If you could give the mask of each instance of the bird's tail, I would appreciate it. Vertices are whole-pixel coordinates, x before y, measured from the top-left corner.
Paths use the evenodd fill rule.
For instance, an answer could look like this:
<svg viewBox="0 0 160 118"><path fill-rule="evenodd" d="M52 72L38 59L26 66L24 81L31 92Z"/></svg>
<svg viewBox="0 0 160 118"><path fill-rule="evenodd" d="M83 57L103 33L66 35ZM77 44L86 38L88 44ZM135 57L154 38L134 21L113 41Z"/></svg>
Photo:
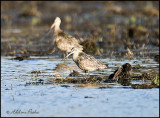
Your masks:
<svg viewBox="0 0 160 118"><path fill-rule="evenodd" d="M98 68L103 69L108 68L106 67L108 66L104 64L102 65Z"/></svg>

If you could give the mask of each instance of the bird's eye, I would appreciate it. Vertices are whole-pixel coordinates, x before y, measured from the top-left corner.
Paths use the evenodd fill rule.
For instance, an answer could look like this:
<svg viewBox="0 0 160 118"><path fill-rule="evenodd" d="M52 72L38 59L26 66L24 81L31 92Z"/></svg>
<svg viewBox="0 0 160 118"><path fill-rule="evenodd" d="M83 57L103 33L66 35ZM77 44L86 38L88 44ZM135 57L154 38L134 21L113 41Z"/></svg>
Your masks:
<svg viewBox="0 0 160 118"><path fill-rule="evenodd" d="M74 50L74 46L71 50L73 51Z"/></svg>

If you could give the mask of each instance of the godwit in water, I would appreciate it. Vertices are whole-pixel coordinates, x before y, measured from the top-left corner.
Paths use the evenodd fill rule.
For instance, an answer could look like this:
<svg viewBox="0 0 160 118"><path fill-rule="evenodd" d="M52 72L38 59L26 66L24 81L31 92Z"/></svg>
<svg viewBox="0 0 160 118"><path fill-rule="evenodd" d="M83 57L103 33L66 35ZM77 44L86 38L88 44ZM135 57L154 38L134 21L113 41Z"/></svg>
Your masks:
<svg viewBox="0 0 160 118"><path fill-rule="evenodd" d="M79 68L85 71L85 74L87 70L88 71L88 75L89 75L89 71L92 71L98 69L102 69L107 68L107 66L98 60L96 59L92 56L85 53L80 49L78 49L74 47L68 55L69 57L72 53L73 55L73 60Z"/></svg>
<svg viewBox="0 0 160 118"><path fill-rule="evenodd" d="M83 46L79 44L78 40L74 37L70 35L67 34L60 29L61 19L58 17L57 16L53 24L51 25L50 30L54 28L55 26L54 32L55 36L54 41L59 49L62 51L66 52L67 56L68 55L68 51L69 53L73 47L75 47L81 50L83 50Z"/></svg>

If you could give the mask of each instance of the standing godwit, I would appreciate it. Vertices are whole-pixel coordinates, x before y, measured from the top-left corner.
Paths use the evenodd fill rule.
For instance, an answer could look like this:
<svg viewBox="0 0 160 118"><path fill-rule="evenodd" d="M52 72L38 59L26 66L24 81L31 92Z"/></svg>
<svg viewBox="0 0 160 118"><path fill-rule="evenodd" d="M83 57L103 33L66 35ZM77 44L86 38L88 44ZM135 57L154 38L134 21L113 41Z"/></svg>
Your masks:
<svg viewBox="0 0 160 118"><path fill-rule="evenodd" d="M55 26L54 32L55 36L54 41L59 49L62 51L66 52L67 56L68 55L68 51L69 53L73 47L75 47L81 50L83 50L83 46L79 44L78 40L74 37L70 35L67 34L60 29L61 19L58 17L57 16L53 24L51 25L50 30L54 28Z"/></svg>
<svg viewBox="0 0 160 118"><path fill-rule="evenodd" d="M92 71L98 69L102 69L107 68L107 66L98 60L96 59L92 56L85 53L80 49L78 49L74 47L68 55L69 57L72 53L73 55L73 60L79 68L85 71L85 72L88 71L88 75L89 75L89 71Z"/></svg>

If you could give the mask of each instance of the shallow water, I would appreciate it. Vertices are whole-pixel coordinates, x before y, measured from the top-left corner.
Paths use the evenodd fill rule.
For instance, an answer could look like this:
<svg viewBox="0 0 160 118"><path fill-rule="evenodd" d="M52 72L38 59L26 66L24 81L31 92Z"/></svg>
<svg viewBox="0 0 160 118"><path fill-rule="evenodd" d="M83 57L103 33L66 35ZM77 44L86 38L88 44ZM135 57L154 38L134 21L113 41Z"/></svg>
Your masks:
<svg viewBox="0 0 160 118"><path fill-rule="evenodd" d="M106 83L107 86L110 86L110 88L101 89L95 86L83 87L79 87L74 84L64 84L69 86L68 87L64 87L59 84L54 84L32 85L26 86L26 82L35 81L39 79L43 79L46 82L51 79L54 79L54 75L62 75L65 77L69 75L72 70L76 70L82 74L84 74L74 63L70 58L66 65L70 67L60 70L55 70L56 65L65 62L60 59L61 58L49 56L38 57L32 56L30 60L16 61L18 60L10 60L14 57L7 57L1 56L1 104L2 102L1 110L2 116L60 116L106 116L110 117L119 116L123 117L132 116L144 117L149 116L153 117L155 116L159 116L159 88L149 89L133 89L129 86L123 86L119 84L115 83ZM134 73L138 73L146 71L153 71L158 74L159 68L159 64L151 59L142 58L137 60L126 60L110 59L100 59L103 63L108 64L108 69L99 72L95 71L89 73L92 75L100 73L105 74L109 76L116 68L125 63L130 63L132 66L137 64L141 64L144 66L144 70L137 71ZM37 75L32 71L38 71L42 72Z"/></svg>

